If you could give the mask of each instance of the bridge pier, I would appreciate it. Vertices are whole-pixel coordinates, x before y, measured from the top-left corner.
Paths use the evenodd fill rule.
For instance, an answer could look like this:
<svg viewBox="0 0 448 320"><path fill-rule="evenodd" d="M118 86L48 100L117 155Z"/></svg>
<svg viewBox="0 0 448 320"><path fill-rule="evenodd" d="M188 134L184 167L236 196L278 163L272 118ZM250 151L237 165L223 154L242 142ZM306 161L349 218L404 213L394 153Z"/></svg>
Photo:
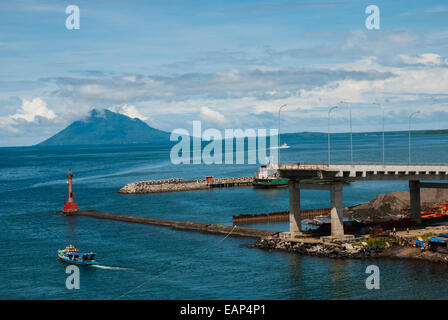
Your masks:
<svg viewBox="0 0 448 320"><path fill-rule="evenodd" d="M418 180L409 180L410 198L410 215L411 219L419 224L421 224L421 209L420 188L420 181Z"/></svg>
<svg viewBox="0 0 448 320"><path fill-rule="evenodd" d="M344 237L343 220L343 200L342 202L343 196L343 182L336 182L331 184L330 192L331 206L331 237Z"/></svg>
<svg viewBox="0 0 448 320"><path fill-rule="evenodd" d="M291 178L288 183L289 189L289 234L293 238L302 234L301 227L300 193L301 189L306 189L330 191L331 208L331 212L330 216L331 220L331 234L330 238L344 238L343 219L343 182L334 182L330 184L303 184Z"/></svg>
<svg viewBox="0 0 448 320"><path fill-rule="evenodd" d="M301 225L300 202L300 187L299 183L293 180L289 180L288 184L289 190L289 205L290 209L289 214L290 236L294 237L301 234L301 230L300 229Z"/></svg>
<svg viewBox="0 0 448 320"><path fill-rule="evenodd" d="M421 213L420 188L448 188L448 182L419 182L424 180L431 181L448 181L448 165L428 164L413 165L409 164L338 164L334 165L297 162L298 163L279 164L279 169L280 177L289 179L290 201L290 235L300 234L301 217L300 206L300 189L325 190L330 190L331 194L331 236L326 238L332 240L339 238L347 239L350 235L344 235L343 225L342 184L345 182L368 181L373 181L377 180L384 181L394 181L405 180L409 181L410 195L411 219L421 224ZM312 183L306 182L314 179L319 180L325 180L325 183Z"/></svg>

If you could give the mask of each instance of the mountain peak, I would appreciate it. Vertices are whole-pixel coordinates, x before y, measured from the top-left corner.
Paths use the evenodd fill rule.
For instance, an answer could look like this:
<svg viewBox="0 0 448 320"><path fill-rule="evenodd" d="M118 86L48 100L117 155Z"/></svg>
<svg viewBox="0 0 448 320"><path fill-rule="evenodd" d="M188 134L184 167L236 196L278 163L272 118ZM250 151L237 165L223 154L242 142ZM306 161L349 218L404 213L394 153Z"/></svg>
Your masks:
<svg viewBox="0 0 448 320"><path fill-rule="evenodd" d="M125 117L130 119L134 119L123 114L114 112L108 109L100 109L94 108L89 111L87 117L86 115L86 119L95 118L105 118L105 119L113 117Z"/></svg>
<svg viewBox="0 0 448 320"><path fill-rule="evenodd" d="M107 113L108 112L112 112L107 109L94 109L96 108L89 110L89 117L93 118L94 117L104 117Z"/></svg>
<svg viewBox="0 0 448 320"><path fill-rule="evenodd" d="M74 122L58 133L38 145L42 146L59 145L88 145L111 144L132 144L155 143L160 143L169 141L169 133L150 127L149 125L137 118L131 118L125 115L106 109L95 109L91 110L85 119Z"/></svg>

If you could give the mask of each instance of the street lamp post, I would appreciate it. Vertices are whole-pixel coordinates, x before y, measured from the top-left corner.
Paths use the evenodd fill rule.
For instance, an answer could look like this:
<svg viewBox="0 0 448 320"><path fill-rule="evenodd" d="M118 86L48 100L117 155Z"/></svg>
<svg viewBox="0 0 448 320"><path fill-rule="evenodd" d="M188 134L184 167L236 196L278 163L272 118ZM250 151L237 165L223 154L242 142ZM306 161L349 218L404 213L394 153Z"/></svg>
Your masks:
<svg viewBox="0 0 448 320"><path fill-rule="evenodd" d="M277 148L278 152L278 166L280 163L280 114L282 109L288 105L284 104L281 106L280 107L278 113L278 150Z"/></svg>
<svg viewBox="0 0 448 320"><path fill-rule="evenodd" d="M384 118L385 114L384 113L384 108L378 103L376 102L372 103L380 107L382 111L382 160L383 168L385 165L385 129Z"/></svg>
<svg viewBox="0 0 448 320"><path fill-rule="evenodd" d="M409 116L409 143L408 150L409 160L409 164L411 164L411 119L413 115L420 113L420 111L416 111L412 113Z"/></svg>
<svg viewBox="0 0 448 320"><path fill-rule="evenodd" d="M350 104L349 106L349 110L350 128L350 161L353 166L353 142L352 135L353 137L352 122L352 109ZM345 103L344 101L340 101L341 104Z"/></svg>
<svg viewBox="0 0 448 320"><path fill-rule="evenodd" d="M331 160L330 151L330 115L331 111L339 107L335 106L332 106L334 107L329 108L328 113L328 165L330 165L330 158Z"/></svg>
<svg viewBox="0 0 448 320"><path fill-rule="evenodd" d="M380 108L382 109L382 158L383 168L385 165L385 134L384 117L384 108Z"/></svg>
<svg viewBox="0 0 448 320"><path fill-rule="evenodd" d="M353 164L353 147L352 134L353 136L352 129L352 109L350 104L349 114L350 112L350 156L352 166Z"/></svg>

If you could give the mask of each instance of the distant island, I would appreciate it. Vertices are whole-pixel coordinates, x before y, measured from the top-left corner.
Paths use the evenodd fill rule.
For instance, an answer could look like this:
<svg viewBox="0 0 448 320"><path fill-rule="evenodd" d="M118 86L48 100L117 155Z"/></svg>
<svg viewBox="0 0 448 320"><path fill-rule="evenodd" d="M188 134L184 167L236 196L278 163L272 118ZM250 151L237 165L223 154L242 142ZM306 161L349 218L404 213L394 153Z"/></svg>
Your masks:
<svg viewBox="0 0 448 320"><path fill-rule="evenodd" d="M153 128L138 118L131 118L125 115L111 111L106 109L102 110L93 109L85 119L76 121L71 124L53 136L36 145L39 146L87 145L128 144L151 144L170 143L170 133ZM285 140L301 138L310 138L327 137L327 133L319 132L298 132L296 133L281 133L281 139ZM412 131L412 135L448 134L448 129L441 130L418 130ZM382 135L382 132L354 132L352 136L377 136ZM409 131L387 131L385 135L407 135ZM332 137L344 137L350 134L346 132L341 133L332 133Z"/></svg>
<svg viewBox="0 0 448 320"><path fill-rule="evenodd" d="M85 119L74 122L53 136L38 144L37 146L85 145L118 144L134 144L157 143L165 143L169 142L170 133L150 127L149 125L137 118L131 118L122 114L113 112L107 109L101 110L93 109Z"/></svg>
<svg viewBox="0 0 448 320"><path fill-rule="evenodd" d="M420 131L414 133L416 134L448 134L448 129L444 129L442 130L434 130Z"/></svg>

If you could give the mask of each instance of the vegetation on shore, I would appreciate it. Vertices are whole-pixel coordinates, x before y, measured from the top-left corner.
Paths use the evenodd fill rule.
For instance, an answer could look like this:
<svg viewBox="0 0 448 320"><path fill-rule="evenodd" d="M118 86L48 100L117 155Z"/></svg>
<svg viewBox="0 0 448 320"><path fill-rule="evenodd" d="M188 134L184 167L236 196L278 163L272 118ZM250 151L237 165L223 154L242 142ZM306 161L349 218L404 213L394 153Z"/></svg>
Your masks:
<svg viewBox="0 0 448 320"><path fill-rule="evenodd" d="M357 247L370 248L374 247L382 249L385 249L395 244L399 243L401 238L378 237L371 237L373 238L368 238L364 241L360 241L352 243L353 247Z"/></svg>

